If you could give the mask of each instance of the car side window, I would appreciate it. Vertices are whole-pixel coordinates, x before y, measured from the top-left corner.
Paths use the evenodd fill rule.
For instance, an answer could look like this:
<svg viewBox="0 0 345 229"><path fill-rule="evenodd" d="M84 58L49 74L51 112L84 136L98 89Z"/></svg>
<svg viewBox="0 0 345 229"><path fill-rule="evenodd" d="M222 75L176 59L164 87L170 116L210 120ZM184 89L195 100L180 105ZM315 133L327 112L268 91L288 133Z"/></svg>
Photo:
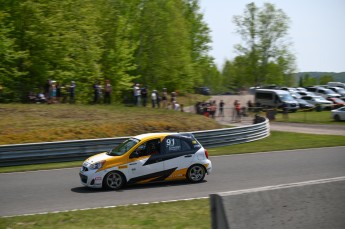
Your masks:
<svg viewBox="0 0 345 229"><path fill-rule="evenodd" d="M134 153L137 154L137 157L150 156L150 155L159 154L160 152L160 139L155 139L146 142L137 147L137 148Z"/></svg>
<svg viewBox="0 0 345 229"><path fill-rule="evenodd" d="M164 142L165 152L168 154L177 153L179 152L192 150L192 146L184 139L173 137L167 137Z"/></svg>

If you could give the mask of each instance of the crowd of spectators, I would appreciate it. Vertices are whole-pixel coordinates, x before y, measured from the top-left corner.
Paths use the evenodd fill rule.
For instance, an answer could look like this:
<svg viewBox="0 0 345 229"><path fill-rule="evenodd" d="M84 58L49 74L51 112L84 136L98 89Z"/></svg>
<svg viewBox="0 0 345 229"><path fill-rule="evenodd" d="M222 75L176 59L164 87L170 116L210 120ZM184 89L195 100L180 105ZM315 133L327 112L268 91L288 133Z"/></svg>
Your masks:
<svg viewBox="0 0 345 229"><path fill-rule="evenodd" d="M144 86L139 85L141 84L135 83L133 86L134 105L140 107L147 107L148 103L149 98L150 99L152 108L161 108L170 109L178 111L184 111L184 107L183 104L178 103L177 98L177 93L175 92L171 92L170 96L170 100L168 99L169 95L167 89L168 88L163 88L161 95L157 89L152 90L151 94L149 94L148 89Z"/></svg>
<svg viewBox="0 0 345 229"><path fill-rule="evenodd" d="M217 105L217 101L213 100L214 101L202 102L197 102L195 105L195 110L197 114L203 115L207 117L213 118L218 117L223 117L225 116L224 111L226 103L222 100L221 99ZM241 121L242 116L243 117L247 117L252 105L251 101L247 102L248 107L241 105L240 101L236 100L235 100L231 108L231 103L230 105L227 109L231 110L229 116L232 116L235 120L233 121ZM218 114L217 112L218 109Z"/></svg>
<svg viewBox="0 0 345 229"><path fill-rule="evenodd" d="M68 85L61 86L60 83L53 80L47 80L47 81L43 87L43 90L39 91L38 93L32 92L30 92L28 96L29 102L36 103L45 103L49 104L62 103L75 103L75 89L76 85L74 81L73 81Z"/></svg>

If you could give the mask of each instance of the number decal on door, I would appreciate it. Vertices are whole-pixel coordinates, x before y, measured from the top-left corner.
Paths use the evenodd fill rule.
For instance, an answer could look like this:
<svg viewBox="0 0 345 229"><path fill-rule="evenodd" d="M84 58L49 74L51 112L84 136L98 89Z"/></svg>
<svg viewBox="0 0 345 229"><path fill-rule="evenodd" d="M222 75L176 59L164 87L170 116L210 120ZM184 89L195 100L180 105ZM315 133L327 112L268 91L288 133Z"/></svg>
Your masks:
<svg viewBox="0 0 345 229"><path fill-rule="evenodd" d="M168 147L169 146L170 148L170 146L174 146L175 144L175 139L167 139L166 143Z"/></svg>

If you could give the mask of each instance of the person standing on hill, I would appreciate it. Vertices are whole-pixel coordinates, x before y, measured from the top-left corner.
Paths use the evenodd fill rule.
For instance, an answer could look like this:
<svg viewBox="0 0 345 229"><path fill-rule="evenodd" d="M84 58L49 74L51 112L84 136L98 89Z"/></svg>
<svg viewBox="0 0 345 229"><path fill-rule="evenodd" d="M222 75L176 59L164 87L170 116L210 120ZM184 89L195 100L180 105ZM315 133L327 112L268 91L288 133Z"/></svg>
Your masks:
<svg viewBox="0 0 345 229"><path fill-rule="evenodd" d="M74 104L75 102L75 88L76 86L75 81L71 81L71 83L69 87L69 91L70 101L69 100L70 104Z"/></svg>
<svg viewBox="0 0 345 229"><path fill-rule="evenodd" d="M141 93L140 86L139 84L135 84L133 88L134 102L136 106L140 106L141 100Z"/></svg>
<svg viewBox="0 0 345 229"><path fill-rule="evenodd" d="M220 100L219 105L219 115L220 117L224 117L224 106L225 104L223 100Z"/></svg>
<svg viewBox="0 0 345 229"><path fill-rule="evenodd" d="M111 102L111 101L112 85L111 85L109 80L107 80L105 81L104 90L104 104L110 104Z"/></svg>
<svg viewBox="0 0 345 229"><path fill-rule="evenodd" d="M142 103L143 107L146 107L147 103L147 90L145 86L144 85L141 89L141 90L140 94L141 92Z"/></svg>
<svg viewBox="0 0 345 229"><path fill-rule="evenodd" d="M100 95L101 86L99 85L99 81L96 81L94 85L93 84L94 96L93 103L96 104L98 104L99 103Z"/></svg>
<svg viewBox="0 0 345 229"><path fill-rule="evenodd" d="M163 88L162 97L162 104L163 108L167 108L168 97L167 90L166 88Z"/></svg>

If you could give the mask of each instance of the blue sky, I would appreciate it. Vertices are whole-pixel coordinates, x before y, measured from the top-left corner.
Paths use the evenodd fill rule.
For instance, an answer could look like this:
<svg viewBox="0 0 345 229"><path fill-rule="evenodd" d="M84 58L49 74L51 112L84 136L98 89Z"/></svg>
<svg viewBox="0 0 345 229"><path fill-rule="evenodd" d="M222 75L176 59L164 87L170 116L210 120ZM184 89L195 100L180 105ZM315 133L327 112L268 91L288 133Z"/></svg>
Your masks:
<svg viewBox="0 0 345 229"><path fill-rule="evenodd" d="M204 20L208 25L211 31L211 35L212 39L210 55L214 57L217 65L221 68L226 59L231 60L236 56L233 46L241 42L239 35L235 33L235 26L232 20L234 15L243 15L246 4L253 2L259 7L262 7L264 2L268 2L274 4L278 9L282 9L290 19L290 28L288 32L288 38L292 45L289 49L296 57L296 70L300 72L312 71L333 72L345 72L345 0L273 0L267 1L255 0L251 1L239 0L199 0L202 14L204 14Z"/></svg>

